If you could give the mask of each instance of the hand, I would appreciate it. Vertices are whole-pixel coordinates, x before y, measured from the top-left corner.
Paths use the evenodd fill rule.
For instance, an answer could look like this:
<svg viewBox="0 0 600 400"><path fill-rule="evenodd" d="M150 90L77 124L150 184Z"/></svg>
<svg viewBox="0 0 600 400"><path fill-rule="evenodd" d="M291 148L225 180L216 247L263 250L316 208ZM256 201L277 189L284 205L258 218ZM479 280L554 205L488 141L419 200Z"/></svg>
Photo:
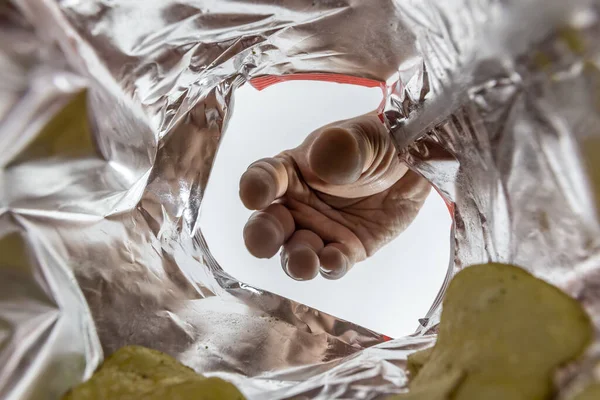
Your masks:
<svg viewBox="0 0 600 400"><path fill-rule="evenodd" d="M283 152L272 158L263 159L251 164L240 180L240 199L249 210L260 210L250 217L244 229L245 244L251 254L259 258L272 258L283 245L282 266L289 276L298 280L310 280L320 272L327 279L337 279L345 275L354 264L366 259L405 230L418 213L430 191L430 183L400 162L388 131L375 114L369 114L360 117L327 125L310 134L300 146Z"/></svg>

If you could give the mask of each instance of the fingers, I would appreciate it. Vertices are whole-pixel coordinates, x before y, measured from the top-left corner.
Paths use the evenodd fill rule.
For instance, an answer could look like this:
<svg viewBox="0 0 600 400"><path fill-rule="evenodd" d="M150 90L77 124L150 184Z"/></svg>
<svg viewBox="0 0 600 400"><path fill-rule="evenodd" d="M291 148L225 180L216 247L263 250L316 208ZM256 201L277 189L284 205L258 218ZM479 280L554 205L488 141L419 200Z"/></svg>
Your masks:
<svg viewBox="0 0 600 400"><path fill-rule="evenodd" d="M301 281L310 280L316 277L319 272L327 279L335 280L344 276L352 266L350 252L347 247L339 243L332 243L325 246L322 239L312 231L306 230L299 230L294 232L294 221L289 211L280 204L273 204L264 211L254 213L246 225L244 232L244 239L247 248L252 255L258 258L270 258L276 254L282 245L281 263L284 270L291 278Z"/></svg>
<svg viewBox="0 0 600 400"><path fill-rule="evenodd" d="M319 272L325 278L331 280L336 280L342 278L349 270L352 266L348 255L349 251L345 246L339 243L332 243L324 246L320 237L313 232L306 230L299 230L294 234L290 240L284 247L281 258L284 271L293 279L302 281L314 279Z"/></svg>
<svg viewBox="0 0 600 400"><path fill-rule="evenodd" d="M275 158L267 158L256 162L250 165L246 172L242 176L240 180L240 187L239 191L240 197L245 207L251 210L260 210L266 208L277 198L281 196L286 192L288 184L288 176L285 167L281 161Z"/></svg>
<svg viewBox="0 0 600 400"><path fill-rule="evenodd" d="M290 211L297 226L307 228L315 233L327 243L335 246L349 259L348 269L355 263L359 262L366 259L368 255L366 250L362 242L351 229L344 225L345 220L336 218L336 212L319 212L307 205L289 198L286 205Z"/></svg>
<svg viewBox="0 0 600 400"><path fill-rule="evenodd" d="M306 230L297 230L291 237L284 247L281 257L282 266L285 272L292 278L296 280L309 280L315 278L319 271L320 261L317 255L324 246L322 239L313 232Z"/></svg>
<svg viewBox="0 0 600 400"><path fill-rule="evenodd" d="M285 207L280 204L272 204L263 211L254 213L249 219L244 228L243 236L246 247L251 254L258 258L270 258L274 256L293 233L295 228L293 217L289 211Z"/></svg>

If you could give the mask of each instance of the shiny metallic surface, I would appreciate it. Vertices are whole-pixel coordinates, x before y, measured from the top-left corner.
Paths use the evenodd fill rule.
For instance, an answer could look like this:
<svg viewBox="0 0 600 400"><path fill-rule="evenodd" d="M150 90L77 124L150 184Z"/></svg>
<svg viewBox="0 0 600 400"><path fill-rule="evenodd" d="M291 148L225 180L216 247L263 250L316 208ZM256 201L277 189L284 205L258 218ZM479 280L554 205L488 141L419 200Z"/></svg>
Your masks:
<svg viewBox="0 0 600 400"><path fill-rule="evenodd" d="M233 380L250 399L373 399L406 390L406 355L433 344L444 288L414 336L386 342L384 336L237 281L224 272L208 250L199 221L201 206L212 163L233 106L233 90L255 76L301 72L332 72L376 79L388 83L386 117L404 161L428 178L454 206L454 253L447 276L466 266L491 260L520 264L581 300L600 328L598 229L594 195L600 191L587 183L586 170L594 177L594 145L600 136L598 2L586 1L357 0L213 1L18 0L0 5L0 162L2 166L0 204L0 399L58 398L67 388L89 377L104 355L126 344L140 344L167 352L200 372ZM581 364L562 371L556 379L561 387L588 373L600 351L595 345Z"/></svg>
<svg viewBox="0 0 600 400"><path fill-rule="evenodd" d="M464 15L449 15L450 21L437 19L454 28L453 18L488 16L485 24L466 24L470 29L458 33L469 33L471 41L453 39L466 49L447 54L446 68L440 70L435 67L440 60L435 51L423 53L423 69L427 71L429 85L419 98L406 100L409 96L397 90L388 101L393 105L388 112L401 155L410 166L427 177L454 206L454 272L469 265L490 261L519 265L578 299L588 311L596 328L596 341L580 365L570 366L557 374L557 385L564 386L576 375L590 369L600 357L600 266L599 261L600 239L595 196L600 185L598 173L600 106L600 45L599 4L585 1L568 4L550 1L536 8L536 2L491 4L480 10L474 9ZM419 332L433 332L439 320L440 302L436 301ZM417 38L424 48L434 40L430 26Z"/></svg>

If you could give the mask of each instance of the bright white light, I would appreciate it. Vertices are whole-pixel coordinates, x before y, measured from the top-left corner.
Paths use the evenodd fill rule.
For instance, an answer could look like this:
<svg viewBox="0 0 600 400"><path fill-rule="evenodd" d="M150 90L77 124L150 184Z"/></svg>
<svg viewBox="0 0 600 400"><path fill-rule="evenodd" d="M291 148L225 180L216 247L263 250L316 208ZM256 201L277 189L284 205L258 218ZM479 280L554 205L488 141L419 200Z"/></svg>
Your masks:
<svg viewBox="0 0 600 400"><path fill-rule="evenodd" d="M292 299L387 335L397 337L412 333L418 325L418 319L426 314L443 282L449 260L451 219L443 200L434 192L428 199L416 221L397 239L368 260L355 266L344 278L338 281L328 281L319 277L312 282L296 282L287 277L280 267L278 255L269 260L256 260L245 249L242 234L243 227L251 212L245 209L238 197L238 185L240 177L249 164L260 158L272 156L283 150L297 146L311 131L327 123L360 115L378 107L382 97L381 90L333 83L296 81L278 84L259 92L247 84L236 91L234 110L217 157L203 202L200 223L210 249L224 270L241 281Z"/></svg>

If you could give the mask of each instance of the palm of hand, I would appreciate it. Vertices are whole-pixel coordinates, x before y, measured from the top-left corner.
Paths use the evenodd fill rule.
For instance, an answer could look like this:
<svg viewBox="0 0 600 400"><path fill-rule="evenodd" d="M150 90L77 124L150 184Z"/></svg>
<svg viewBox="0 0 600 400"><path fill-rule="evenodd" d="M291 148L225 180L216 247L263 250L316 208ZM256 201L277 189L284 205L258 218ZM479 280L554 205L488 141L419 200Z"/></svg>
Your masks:
<svg viewBox="0 0 600 400"><path fill-rule="evenodd" d="M284 152L273 158L261 160L251 165L240 181L240 197L248 208L260 211L251 216L243 232L247 249L256 257L270 258L283 246L282 265L291 278L302 280L312 279L320 272L325 278L336 279L344 275L352 265L365 259L401 233L415 218L430 190L428 182L399 162L389 135L376 116L368 115L326 126L310 134L299 147Z"/></svg>

